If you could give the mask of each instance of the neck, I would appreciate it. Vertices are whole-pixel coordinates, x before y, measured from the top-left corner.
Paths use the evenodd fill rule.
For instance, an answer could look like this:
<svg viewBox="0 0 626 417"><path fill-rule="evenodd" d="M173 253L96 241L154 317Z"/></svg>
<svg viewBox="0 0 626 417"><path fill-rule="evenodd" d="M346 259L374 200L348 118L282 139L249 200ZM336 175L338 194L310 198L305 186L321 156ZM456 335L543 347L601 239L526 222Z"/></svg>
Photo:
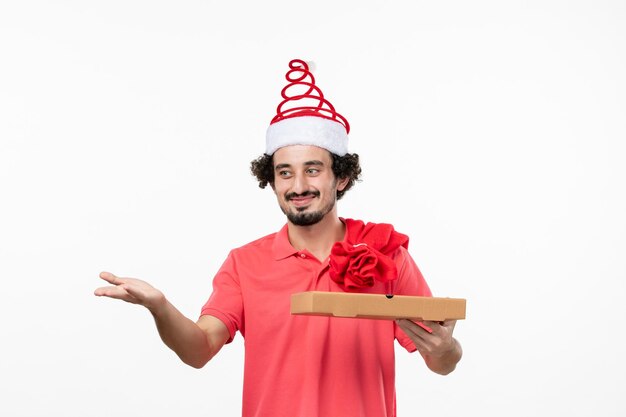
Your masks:
<svg viewBox="0 0 626 417"><path fill-rule="evenodd" d="M319 259L318 260L323 261L329 257L332 247L335 242L343 240L345 233L345 226L338 217L335 207L331 212L327 213L321 221L311 226L297 226L288 221L288 234L290 242L295 249L300 250L306 249Z"/></svg>

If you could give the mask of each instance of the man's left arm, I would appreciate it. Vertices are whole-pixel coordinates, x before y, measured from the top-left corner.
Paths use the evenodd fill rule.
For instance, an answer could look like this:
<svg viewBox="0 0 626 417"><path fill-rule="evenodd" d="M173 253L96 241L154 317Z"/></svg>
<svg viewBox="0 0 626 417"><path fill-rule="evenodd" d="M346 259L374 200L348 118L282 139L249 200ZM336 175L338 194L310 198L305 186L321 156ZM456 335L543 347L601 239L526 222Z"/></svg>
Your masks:
<svg viewBox="0 0 626 417"><path fill-rule="evenodd" d="M436 373L443 375L447 375L453 371L460 360L462 355L462 349L460 344L453 336L453 331L457 320L449 320L442 322L425 321L418 324L410 320L404 319L395 321L399 326L413 342L420 353L429 369Z"/></svg>

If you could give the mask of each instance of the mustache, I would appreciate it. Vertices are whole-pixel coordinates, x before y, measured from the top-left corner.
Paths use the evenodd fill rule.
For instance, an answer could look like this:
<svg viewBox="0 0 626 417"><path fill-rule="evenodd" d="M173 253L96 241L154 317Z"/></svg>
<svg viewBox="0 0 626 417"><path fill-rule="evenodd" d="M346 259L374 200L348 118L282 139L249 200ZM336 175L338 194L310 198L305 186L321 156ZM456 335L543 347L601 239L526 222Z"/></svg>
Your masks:
<svg viewBox="0 0 626 417"><path fill-rule="evenodd" d="M294 192L285 194L285 200L289 201L290 200L294 198L301 197L306 197L310 196L319 197L321 192L317 191L306 191L300 194Z"/></svg>

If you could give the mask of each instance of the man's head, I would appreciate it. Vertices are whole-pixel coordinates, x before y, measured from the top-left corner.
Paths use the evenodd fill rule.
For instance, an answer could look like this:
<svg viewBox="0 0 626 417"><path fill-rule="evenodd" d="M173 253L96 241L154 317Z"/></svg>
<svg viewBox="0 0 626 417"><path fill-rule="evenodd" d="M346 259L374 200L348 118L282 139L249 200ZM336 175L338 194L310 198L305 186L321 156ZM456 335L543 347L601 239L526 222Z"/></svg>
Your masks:
<svg viewBox="0 0 626 417"><path fill-rule="evenodd" d="M334 210L336 201L358 180L361 172L358 155L348 153L348 134L351 128L345 117L338 113L316 84L314 77L305 61L294 58L290 63L285 78L289 83L281 91L282 99L266 133L266 154L251 162L251 170L258 180L262 189L269 183L277 196L279 205L292 224L306 226L317 223Z"/></svg>
<svg viewBox="0 0 626 417"><path fill-rule="evenodd" d="M272 156L266 154L251 162L251 173L258 179L260 188L264 188L269 184L275 192L279 205L290 221L294 224L303 226L317 223L328 213L334 209L336 201L359 179L361 172L358 154L347 154L343 156L337 156L320 147L307 145L293 145L280 148Z"/></svg>

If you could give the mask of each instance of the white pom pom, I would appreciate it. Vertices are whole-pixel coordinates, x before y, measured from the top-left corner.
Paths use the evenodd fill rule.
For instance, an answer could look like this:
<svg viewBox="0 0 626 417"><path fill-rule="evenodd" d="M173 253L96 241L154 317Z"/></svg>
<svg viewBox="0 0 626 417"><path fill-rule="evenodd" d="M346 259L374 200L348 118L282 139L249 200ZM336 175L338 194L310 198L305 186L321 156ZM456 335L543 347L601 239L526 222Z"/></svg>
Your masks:
<svg viewBox="0 0 626 417"><path fill-rule="evenodd" d="M310 60L307 60L305 61L307 64L310 72L314 72L316 70L316 66L315 62Z"/></svg>

